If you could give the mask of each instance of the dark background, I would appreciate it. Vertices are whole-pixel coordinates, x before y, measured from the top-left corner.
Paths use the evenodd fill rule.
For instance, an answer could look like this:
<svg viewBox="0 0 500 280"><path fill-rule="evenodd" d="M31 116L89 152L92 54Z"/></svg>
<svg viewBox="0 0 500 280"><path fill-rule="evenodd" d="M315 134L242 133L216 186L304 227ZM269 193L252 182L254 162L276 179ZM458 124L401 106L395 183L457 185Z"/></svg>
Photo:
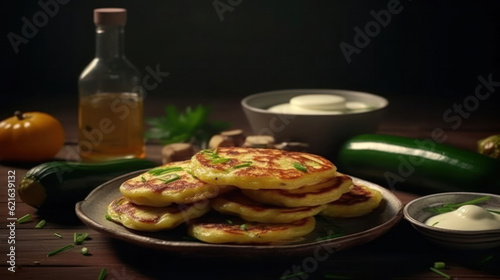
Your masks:
<svg viewBox="0 0 500 280"><path fill-rule="evenodd" d="M241 97L261 91L290 88L338 88L371 92L390 98L429 98L430 103L443 98L449 100L447 107L474 93L480 75L486 77L492 73L493 80L500 80L500 6L498 1L366 1L354 0L328 1L324 0L284 1L254 0L218 0L220 4L235 5L219 17L213 0L88 1L64 0L62 5L54 0L40 1L58 3L58 9L26 44L20 44L17 54L7 36L11 32L21 36L24 16L32 23L37 12L44 11L37 1L6 1L2 10L2 60L0 64L2 73L1 108L2 117L10 115L14 107L26 110L35 110L39 100L52 99L75 107L77 100L77 80L80 73L94 56L94 27L92 19L93 8L115 6L127 8L129 12L126 30L126 55L145 75L147 66L171 73L153 90L148 91L148 96L166 100L174 94L190 98L203 97L221 98L226 96ZM376 21L370 11L387 10L388 3L399 3L401 12L392 16L389 23L370 39L369 44L351 57L352 61L348 63L339 46L343 42L354 46L355 26L363 30L367 24ZM498 106L498 93L494 93L495 97L481 104L482 108Z"/></svg>

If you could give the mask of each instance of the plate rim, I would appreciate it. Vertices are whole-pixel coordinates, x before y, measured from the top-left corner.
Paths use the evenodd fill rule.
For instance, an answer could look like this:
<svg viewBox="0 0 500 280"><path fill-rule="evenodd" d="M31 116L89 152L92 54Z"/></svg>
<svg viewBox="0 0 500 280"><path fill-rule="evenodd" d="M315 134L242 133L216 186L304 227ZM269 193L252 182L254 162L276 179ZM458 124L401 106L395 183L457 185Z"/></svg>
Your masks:
<svg viewBox="0 0 500 280"><path fill-rule="evenodd" d="M97 231L116 239L143 246L169 251L179 251L183 249L191 249L195 248L198 253L203 253L203 251L213 249L217 251L224 250L237 250L242 253L243 250L255 252L264 251L268 256L270 249L279 249L280 254L287 253L294 251L309 251L321 247L339 245L334 249L339 250L354 246L348 244L347 246L341 243L351 242L355 241L362 237L366 237L365 241L358 244L360 245L373 240L383 235L403 219L403 203L388 189L374 183L349 175L354 181L364 183L381 191L385 200L389 200L386 195L390 196L390 200L394 202L395 215L391 217L386 221L362 231L335 238L310 242L306 243L292 244L259 245L253 244L212 244L200 242L176 241L165 240L153 237L144 236L136 232L129 232L117 230L106 226L96 221L84 211L83 205L89 202L91 198L111 185L115 182L136 176L145 172L150 169L144 169L125 174L110 180L100 185L90 192L84 200L80 201L75 204L75 212L78 217L84 224ZM373 232L378 233L373 236ZM191 250L190 253L195 253Z"/></svg>

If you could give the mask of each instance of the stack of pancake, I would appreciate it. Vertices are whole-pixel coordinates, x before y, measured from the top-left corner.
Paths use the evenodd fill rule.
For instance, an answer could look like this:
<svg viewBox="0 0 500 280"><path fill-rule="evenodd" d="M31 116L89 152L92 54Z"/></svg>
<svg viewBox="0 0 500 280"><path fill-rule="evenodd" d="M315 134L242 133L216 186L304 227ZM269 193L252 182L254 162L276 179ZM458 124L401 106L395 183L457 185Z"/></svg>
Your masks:
<svg viewBox="0 0 500 280"><path fill-rule="evenodd" d="M235 147L220 147L215 150L203 150L195 154L190 160L168 163L126 181L121 185L120 190L123 196L110 203L108 207L108 214L110 218L128 228L143 231L156 231L172 229L183 223L187 224L189 234L201 241L210 243L266 244L296 239L313 231L315 227L315 216L319 214L332 217L354 217L367 214L378 206L383 196L379 191L363 186L353 184L351 178L337 172L336 168L329 160L317 155L273 149L262 149Z"/></svg>

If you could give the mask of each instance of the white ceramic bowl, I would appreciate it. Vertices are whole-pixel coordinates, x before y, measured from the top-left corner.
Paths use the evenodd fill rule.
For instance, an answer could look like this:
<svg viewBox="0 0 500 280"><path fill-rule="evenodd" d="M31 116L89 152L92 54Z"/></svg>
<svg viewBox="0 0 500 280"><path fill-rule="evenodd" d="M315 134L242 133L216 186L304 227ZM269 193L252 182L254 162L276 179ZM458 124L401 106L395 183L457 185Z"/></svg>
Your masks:
<svg viewBox="0 0 500 280"><path fill-rule="evenodd" d="M259 93L245 97L241 102L244 112L255 135L271 135L279 142L290 141L307 143L309 147L308 152L328 156L334 155L345 140L359 134L376 132L384 110L388 105L388 101L383 97L368 93L355 91L335 89L287 89ZM347 102L359 102L367 104L371 109L367 111L342 114L295 114L271 112L267 109L275 105L286 103L293 97L307 94L328 94L341 96L345 98Z"/></svg>
<svg viewBox="0 0 500 280"><path fill-rule="evenodd" d="M447 229L430 226L425 224L426 220L435 214L425 210L425 208L439 206L446 203L459 203L468 201L485 196L491 196L489 200L477 205L489 209L500 209L500 195L482 193L462 192L448 192L429 195L413 200L404 207L403 212L405 219L411 223L414 228L432 242L447 247L455 249L488 249L500 246L500 229L496 230L457 230Z"/></svg>

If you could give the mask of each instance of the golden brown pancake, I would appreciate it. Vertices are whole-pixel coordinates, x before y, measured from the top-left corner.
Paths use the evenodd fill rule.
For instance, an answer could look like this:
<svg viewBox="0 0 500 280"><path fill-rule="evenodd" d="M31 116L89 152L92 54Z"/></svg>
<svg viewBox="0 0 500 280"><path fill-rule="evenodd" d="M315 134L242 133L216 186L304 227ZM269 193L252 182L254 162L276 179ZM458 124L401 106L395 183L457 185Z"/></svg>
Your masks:
<svg viewBox="0 0 500 280"><path fill-rule="evenodd" d="M326 205L302 207L296 207L292 208L268 205L254 201L245 196L238 190L236 190L214 199L211 207L222 214L235 215L247 221L266 223L288 223L316 215L322 210L326 208Z"/></svg>
<svg viewBox="0 0 500 280"><path fill-rule="evenodd" d="M241 190L245 195L256 201L274 205L290 207L315 206L329 203L338 199L345 193L350 191L352 184L352 179L346 175L336 174L338 175L324 182L310 186L306 186L296 189L287 190L271 189L249 190Z"/></svg>
<svg viewBox="0 0 500 280"><path fill-rule="evenodd" d="M378 207L383 197L381 192L375 189L366 186L360 185L355 184L352 190L344 194L337 200L327 204L327 208L323 210L320 214L325 216L334 217L355 217L362 216L369 213L373 210Z"/></svg>
<svg viewBox="0 0 500 280"><path fill-rule="evenodd" d="M196 203L187 205L171 205L167 207L161 207L141 206L133 204L124 197L121 197L111 202L108 206L108 214L111 219L112 220L128 228L141 231L158 231L171 229L181 224L203 215L211 209L210 203L206 201Z"/></svg>
<svg viewBox="0 0 500 280"><path fill-rule="evenodd" d="M292 241L297 238L306 235L314 230L315 224L315 217L310 217L289 223L257 223L245 221L235 218L226 219L224 218L206 219L203 216L202 218L194 220L189 224L188 233L193 237L201 241L209 243L251 244L258 244L283 243Z"/></svg>
<svg viewBox="0 0 500 280"><path fill-rule="evenodd" d="M189 171L190 161L181 161L179 162L172 162L150 170L138 176L124 182L120 187L120 192L130 201L136 204L141 205L160 207L168 206L173 203L182 204L188 204L214 197L233 189L233 186L219 185L208 184L192 176Z"/></svg>
<svg viewBox="0 0 500 280"><path fill-rule="evenodd" d="M336 167L328 160L320 156L306 153L288 151L273 149L262 149L235 147L220 147L215 150L203 150L194 155L191 160L191 168L194 175L201 180L210 184L225 185L232 185L244 189L294 189L309 185L313 185L335 176L336 172Z"/></svg>

